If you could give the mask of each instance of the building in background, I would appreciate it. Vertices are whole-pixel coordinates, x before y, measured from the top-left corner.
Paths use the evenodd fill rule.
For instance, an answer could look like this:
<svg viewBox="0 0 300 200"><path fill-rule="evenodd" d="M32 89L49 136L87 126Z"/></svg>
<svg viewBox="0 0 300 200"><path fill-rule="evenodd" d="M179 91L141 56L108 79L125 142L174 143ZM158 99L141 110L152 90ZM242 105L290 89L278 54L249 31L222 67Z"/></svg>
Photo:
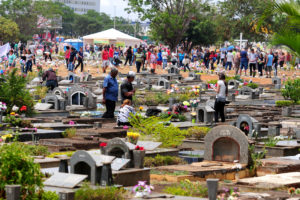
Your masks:
<svg viewBox="0 0 300 200"><path fill-rule="evenodd" d="M95 10L96 12L100 12L100 0L54 0L63 3L73 9L75 13L80 14L84 14L88 12L90 10Z"/></svg>

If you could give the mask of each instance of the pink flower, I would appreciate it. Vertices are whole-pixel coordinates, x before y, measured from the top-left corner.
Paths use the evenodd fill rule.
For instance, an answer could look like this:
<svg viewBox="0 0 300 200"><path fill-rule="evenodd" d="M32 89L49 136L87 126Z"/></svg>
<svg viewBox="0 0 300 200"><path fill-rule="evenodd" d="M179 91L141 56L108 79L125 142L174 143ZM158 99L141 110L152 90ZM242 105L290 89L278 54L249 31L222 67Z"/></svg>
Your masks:
<svg viewBox="0 0 300 200"><path fill-rule="evenodd" d="M76 123L73 121L69 121L69 125L74 125Z"/></svg>
<svg viewBox="0 0 300 200"><path fill-rule="evenodd" d="M122 129L126 129L130 128L126 125L122 127L124 128Z"/></svg>
<svg viewBox="0 0 300 200"><path fill-rule="evenodd" d="M37 132L37 128L34 128L34 131Z"/></svg>

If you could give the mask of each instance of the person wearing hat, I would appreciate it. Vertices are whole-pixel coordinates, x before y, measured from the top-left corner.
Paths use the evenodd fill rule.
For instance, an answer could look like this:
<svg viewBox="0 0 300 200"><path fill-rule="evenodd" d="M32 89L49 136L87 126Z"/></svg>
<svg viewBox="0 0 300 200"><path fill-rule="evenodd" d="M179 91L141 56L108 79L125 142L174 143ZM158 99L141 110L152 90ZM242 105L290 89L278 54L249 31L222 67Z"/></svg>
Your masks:
<svg viewBox="0 0 300 200"><path fill-rule="evenodd" d="M134 81L135 77L135 73L132 71L130 71L127 75L127 79L125 80L124 81L121 85L121 98L123 103L125 99L128 99L132 101L132 98L135 92L135 88L134 90L132 83Z"/></svg>
<svg viewBox="0 0 300 200"><path fill-rule="evenodd" d="M42 82L46 80L46 86L51 90L52 90L56 87L58 87L58 85L56 73L52 68L49 68L49 70L44 72L43 76L42 77Z"/></svg>

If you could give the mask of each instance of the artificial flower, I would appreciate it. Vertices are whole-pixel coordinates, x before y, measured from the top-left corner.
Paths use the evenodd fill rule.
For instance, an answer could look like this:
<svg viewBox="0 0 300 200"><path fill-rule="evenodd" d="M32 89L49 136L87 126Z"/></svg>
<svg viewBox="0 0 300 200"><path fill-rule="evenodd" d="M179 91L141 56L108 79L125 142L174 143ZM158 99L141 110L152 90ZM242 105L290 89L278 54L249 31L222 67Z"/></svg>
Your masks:
<svg viewBox="0 0 300 200"><path fill-rule="evenodd" d="M103 142L101 142L100 145L100 147L106 147L107 145L107 143Z"/></svg>

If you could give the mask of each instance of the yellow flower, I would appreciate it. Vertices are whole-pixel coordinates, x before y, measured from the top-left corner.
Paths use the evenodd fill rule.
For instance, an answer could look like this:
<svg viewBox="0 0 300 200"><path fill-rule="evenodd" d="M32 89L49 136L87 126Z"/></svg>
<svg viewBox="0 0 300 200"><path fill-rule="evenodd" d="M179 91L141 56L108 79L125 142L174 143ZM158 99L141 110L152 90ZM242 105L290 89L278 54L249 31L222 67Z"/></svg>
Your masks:
<svg viewBox="0 0 300 200"><path fill-rule="evenodd" d="M136 132L128 132L127 135L127 137L136 139L137 138L141 135L140 134Z"/></svg>
<svg viewBox="0 0 300 200"><path fill-rule="evenodd" d="M0 138L5 141L7 138L12 138L14 136L11 134L8 134L4 135Z"/></svg>
<svg viewBox="0 0 300 200"><path fill-rule="evenodd" d="M15 115L15 112L11 112L10 115Z"/></svg>
<svg viewBox="0 0 300 200"><path fill-rule="evenodd" d="M143 107L141 106L140 105L139 110L143 110Z"/></svg>

